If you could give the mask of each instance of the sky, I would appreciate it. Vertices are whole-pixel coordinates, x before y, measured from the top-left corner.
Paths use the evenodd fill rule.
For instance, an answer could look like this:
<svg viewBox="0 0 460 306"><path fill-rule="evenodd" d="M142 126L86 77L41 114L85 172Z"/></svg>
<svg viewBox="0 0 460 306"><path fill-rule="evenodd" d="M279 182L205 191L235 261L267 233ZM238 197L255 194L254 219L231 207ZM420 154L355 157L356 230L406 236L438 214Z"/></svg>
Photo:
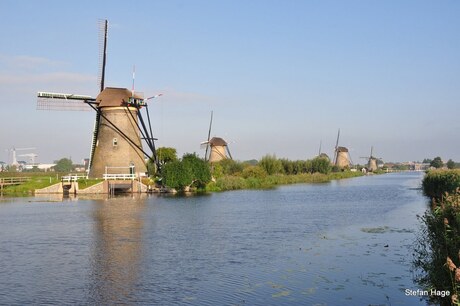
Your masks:
<svg viewBox="0 0 460 306"><path fill-rule="evenodd" d="M34 147L34 150L18 150L17 154L37 153L37 162L48 163L67 156L77 163L89 156L95 112L43 111L35 109L37 91L61 92L96 96L98 92L99 46L99 19L109 19L106 86L132 88L132 66L136 67L135 89L147 96L162 93L162 97L151 101L149 108L157 147L175 147L179 156L188 152L205 156L199 142L206 141L211 110L214 114L211 136L224 137L234 158L238 160L259 159L268 153L292 160L314 158L322 142L322 151L332 157L339 127L340 133L339 145L347 147L354 163L364 163L373 145L374 155L386 161L417 161L438 156L460 162L460 106L460 1L358 1L300 0L206 1L202 0L134 1L26 1L0 0L0 161L11 162L11 149Z"/></svg>

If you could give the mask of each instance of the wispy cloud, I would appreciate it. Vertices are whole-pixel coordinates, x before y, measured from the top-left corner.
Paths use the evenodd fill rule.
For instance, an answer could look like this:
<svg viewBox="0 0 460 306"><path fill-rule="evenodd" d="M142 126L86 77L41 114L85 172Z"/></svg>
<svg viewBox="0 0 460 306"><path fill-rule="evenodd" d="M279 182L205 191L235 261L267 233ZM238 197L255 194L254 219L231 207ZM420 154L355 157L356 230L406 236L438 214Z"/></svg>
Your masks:
<svg viewBox="0 0 460 306"><path fill-rule="evenodd" d="M0 54L0 67L7 69L12 69L16 71L19 70L29 70L48 67L49 68L65 67L69 65L67 62L61 61L52 60L47 58L39 57L24 55L12 55Z"/></svg>
<svg viewBox="0 0 460 306"><path fill-rule="evenodd" d="M69 63L46 58L26 55L12 55L0 54L0 90L8 92L16 92L16 94L22 94L30 95L31 92L39 90L68 90L72 89L79 90L83 89L87 92L93 85L97 84L97 77L94 75L70 72L68 70Z"/></svg>
<svg viewBox="0 0 460 306"><path fill-rule="evenodd" d="M201 103L212 104L216 103L217 99L216 97L202 93L195 92L179 91L172 88L168 88L160 92L164 95L162 99L167 99L168 101L187 104L192 103Z"/></svg>
<svg viewBox="0 0 460 306"><path fill-rule="evenodd" d="M0 74L0 85L20 85L34 83L38 84L57 83L61 84L64 83L85 83L90 82L96 85L97 78L96 76L83 74L63 72L55 72L53 73L29 74L14 75L8 74Z"/></svg>

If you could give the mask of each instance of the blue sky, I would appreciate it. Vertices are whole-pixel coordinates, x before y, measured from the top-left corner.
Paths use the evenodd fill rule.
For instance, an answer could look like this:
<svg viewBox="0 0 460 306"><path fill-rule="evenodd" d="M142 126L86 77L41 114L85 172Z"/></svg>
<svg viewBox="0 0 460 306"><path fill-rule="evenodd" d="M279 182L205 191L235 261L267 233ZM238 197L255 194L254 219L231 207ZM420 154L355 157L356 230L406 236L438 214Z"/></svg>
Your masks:
<svg viewBox="0 0 460 306"><path fill-rule="evenodd" d="M204 153L198 144L207 138L210 111L215 111L212 135L225 138L235 159L246 160L272 154L291 159L311 158L317 154L320 141L324 152L332 156L338 128L341 132L340 145L349 147L353 162L365 162L358 157L368 155L372 145L375 154L387 161L420 160L437 156L460 161L459 121L460 81L460 1L184 1L17 1L1 0L0 5L0 102L0 161L8 158L6 150L13 147L37 147L38 161L45 163L64 157L70 157L77 162L89 155L94 116L92 112L36 111L36 91L49 91L97 95L98 53L98 19L109 19L108 56L106 85L131 88L132 66L136 65L136 90L152 95L160 92L165 95L151 104L150 109L157 146L174 146L181 155L186 152Z"/></svg>

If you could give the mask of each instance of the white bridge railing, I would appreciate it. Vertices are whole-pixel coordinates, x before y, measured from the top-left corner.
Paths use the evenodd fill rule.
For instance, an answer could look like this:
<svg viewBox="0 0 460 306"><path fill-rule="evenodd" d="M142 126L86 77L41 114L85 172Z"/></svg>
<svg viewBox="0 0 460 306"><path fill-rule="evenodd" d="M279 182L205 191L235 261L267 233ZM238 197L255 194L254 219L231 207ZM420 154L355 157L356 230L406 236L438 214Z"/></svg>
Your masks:
<svg viewBox="0 0 460 306"><path fill-rule="evenodd" d="M124 167L112 167L106 166L105 169L105 174L103 174L103 179L106 180L134 180L138 177L137 176L134 171L134 166ZM107 173L111 170L110 169L123 169L126 171L122 171L126 173ZM118 171L116 170L113 172Z"/></svg>
<svg viewBox="0 0 460 306"><path fill-rule="evenodd" d="M103 179L106 180L134 180L136 179L136 175L134 174L103 174Z"/></svg>
<svg viewBox="0 0 460 306"><path fill-rule="evenodd" d="M85 179L88 177L85 175L69 175L65 176L62 176L61 178L61 182L75 182L79 180L80 179Z"/></svg>

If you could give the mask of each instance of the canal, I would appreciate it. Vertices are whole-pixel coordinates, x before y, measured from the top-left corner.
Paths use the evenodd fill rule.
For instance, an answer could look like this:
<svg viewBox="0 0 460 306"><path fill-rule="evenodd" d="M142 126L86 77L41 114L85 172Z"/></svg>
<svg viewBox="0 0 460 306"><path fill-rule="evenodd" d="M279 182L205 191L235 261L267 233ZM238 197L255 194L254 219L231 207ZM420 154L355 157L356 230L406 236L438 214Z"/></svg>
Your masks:
<svg viewBox="0 0 460 306"><path fill-rule="evenodd" d="M185 197L169 196L128 196L108 198L0 198L0 303L11 305L40 304L57 305L76 304L209 305L422 305L418 297L406 296L405 289L417 290L411 266L412 247L420 225L417 215L422 215L429 205L419 189L422 173L397 173L348 179L322 184L282 186L273 190L237 191Z"/></svg>

